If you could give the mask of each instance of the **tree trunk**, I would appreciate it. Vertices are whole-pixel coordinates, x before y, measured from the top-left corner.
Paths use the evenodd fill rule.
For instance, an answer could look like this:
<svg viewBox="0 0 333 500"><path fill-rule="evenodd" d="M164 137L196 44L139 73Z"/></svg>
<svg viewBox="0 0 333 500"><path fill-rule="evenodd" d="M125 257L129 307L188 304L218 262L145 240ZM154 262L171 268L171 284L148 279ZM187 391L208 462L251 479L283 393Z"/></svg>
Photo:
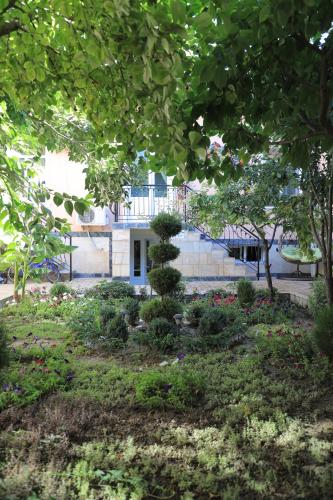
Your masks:
<svg viewBox="0 0 333 500"><path fill-rule="evenodd" d="M18 263L15 263L14 266L14 298L15 302L18 302L19 300L19 295L18 291L19 283L19 268Z"/></svg>
<svg viewBox="0 0 333 500"><path fill-rule="evenodd" d="M265 261L265 271L267 284L270 295L271 300L273 300L274 296L274 291L271 272L270 267L270 261L269 256L270 246L267 240L265 240L267 239L263 240L264 253Z"/></svg>

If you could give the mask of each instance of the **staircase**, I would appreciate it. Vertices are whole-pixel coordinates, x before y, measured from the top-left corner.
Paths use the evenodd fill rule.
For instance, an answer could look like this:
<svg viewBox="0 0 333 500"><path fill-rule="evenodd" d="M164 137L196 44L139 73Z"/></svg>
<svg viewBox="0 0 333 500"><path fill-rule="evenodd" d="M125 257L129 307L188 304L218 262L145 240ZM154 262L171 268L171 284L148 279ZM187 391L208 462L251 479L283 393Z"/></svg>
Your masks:
<svg viewBox="0 0 333 500"><path fill-rule="evenodd" d="M185 277L192 279L198 278L202 279L231 280L236 278L245 277L253 279L256 277L256 271L239 259L229 256L224 243L218 240L210 239L202 234L199 230L184 229L177 237L173 238L173 242L181 251L179 257L174 261L172 265L180 270Z"/></svg>

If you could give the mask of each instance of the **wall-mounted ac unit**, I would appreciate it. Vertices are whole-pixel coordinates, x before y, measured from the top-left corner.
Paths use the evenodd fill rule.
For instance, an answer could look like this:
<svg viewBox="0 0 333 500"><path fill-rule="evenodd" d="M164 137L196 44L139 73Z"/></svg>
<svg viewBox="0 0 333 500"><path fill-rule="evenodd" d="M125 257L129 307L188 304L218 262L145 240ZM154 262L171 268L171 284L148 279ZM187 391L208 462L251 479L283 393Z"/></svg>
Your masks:
<svg viewBox="0 0 333 500"><path fill-rule="evenodd" d="M78 224L85 226L104 226L108 224L109 220L108 213L106 208L95 207L91 207L85 211L82 215L78 214Z"/></svg>

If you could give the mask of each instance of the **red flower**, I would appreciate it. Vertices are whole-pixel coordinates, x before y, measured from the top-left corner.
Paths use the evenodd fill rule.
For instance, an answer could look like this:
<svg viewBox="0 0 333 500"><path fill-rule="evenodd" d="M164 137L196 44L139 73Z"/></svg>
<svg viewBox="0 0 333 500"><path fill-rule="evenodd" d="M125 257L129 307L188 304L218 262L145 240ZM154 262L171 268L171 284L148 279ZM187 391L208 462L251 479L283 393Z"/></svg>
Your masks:
<svg viewBox="0 0 333 500"><path fill-rule="evenodd" d="M37 359L36 358L35 363L40 366L44 364L46 362L42 359Z"/></svg>

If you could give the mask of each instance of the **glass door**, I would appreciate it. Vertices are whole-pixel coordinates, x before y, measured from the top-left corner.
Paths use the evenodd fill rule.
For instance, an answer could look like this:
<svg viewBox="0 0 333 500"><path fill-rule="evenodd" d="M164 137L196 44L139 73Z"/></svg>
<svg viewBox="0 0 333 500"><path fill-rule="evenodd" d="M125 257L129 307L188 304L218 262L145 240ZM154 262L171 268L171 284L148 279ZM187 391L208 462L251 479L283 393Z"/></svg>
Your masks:
<svg viewBox="0 0 333 500"><path fill-rule="evenodd" d="M142 285L148 284L148 279L147 275L151 268L152 264L148 254L149 245L150 245L152 241L146 238L134 237L131 243L131 258L130 275L130 279L131 283L135 284Z"/></svg>

